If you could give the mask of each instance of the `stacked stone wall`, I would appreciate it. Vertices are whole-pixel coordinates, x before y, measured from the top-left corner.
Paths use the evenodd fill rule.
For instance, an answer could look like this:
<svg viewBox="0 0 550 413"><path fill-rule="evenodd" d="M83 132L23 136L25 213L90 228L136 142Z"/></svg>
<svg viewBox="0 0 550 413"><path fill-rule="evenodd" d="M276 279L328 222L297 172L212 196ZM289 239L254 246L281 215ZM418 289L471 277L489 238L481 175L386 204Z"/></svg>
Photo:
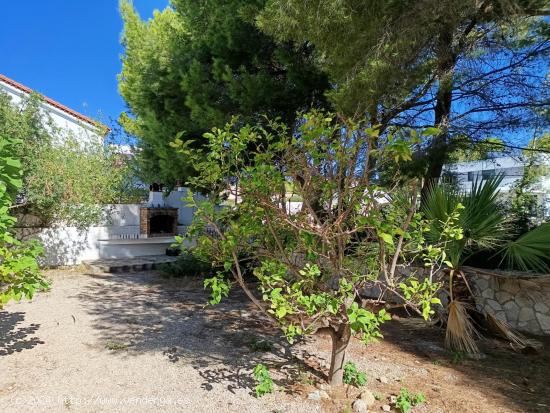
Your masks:
<svg viewBox="0 0 550 413"><path fill-rule="evenodd" d="M476 273L469 275L478 310L493 314L499 319L506 322L512 327L520 331L541 335L550 335L550 276L522 277L495 276Z"/></svg>

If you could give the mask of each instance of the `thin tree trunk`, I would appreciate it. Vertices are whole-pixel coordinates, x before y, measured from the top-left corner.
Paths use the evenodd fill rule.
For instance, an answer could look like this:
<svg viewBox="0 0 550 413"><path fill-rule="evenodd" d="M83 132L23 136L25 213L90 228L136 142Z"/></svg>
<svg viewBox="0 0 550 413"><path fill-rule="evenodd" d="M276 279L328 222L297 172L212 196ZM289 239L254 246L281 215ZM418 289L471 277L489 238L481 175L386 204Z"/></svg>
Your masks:
<svg viewBox="0 0 550 413"><path fill-rule="evenodd" d="M449 146L448 122L451 111L452 101L454 73L457 58L452 49L453 35L451 31L444 30L439 36L438 57L439 62L438 69L438 75L439 81L436 98L436 103L434 113L434 126L440 129L440 133L434 137L430 146L427 152L427 167L422 192L422 200L425 199L426 192L430 184L441 176L442 170L448 154Z"/></svg>
<svg viewBox="0 0 550 413"><path fill-rule="evenodd" d="M328 381L331 386L339 386L343 384L343 371L345 360L345 354L351 335L351 331L348 324L344 324L339 327L337 331L332 330L331 334L332 342L332 349L330 369L328 377Z"/></svg>
<svg viewBox="0 0 550 413"><path fill-rule="evenodd" d="M378 149L378 144L379 140L377 136L370 136L368 144L368 166L368 171L367 171L369 178L375 176L376 166L377 160L375 156L372 156L371 151ZM378 124L377 110L377 106L373 104L373 108L371 108L369 116L371 128L379 127L379 135L382 134L384 128Z"/></svg>

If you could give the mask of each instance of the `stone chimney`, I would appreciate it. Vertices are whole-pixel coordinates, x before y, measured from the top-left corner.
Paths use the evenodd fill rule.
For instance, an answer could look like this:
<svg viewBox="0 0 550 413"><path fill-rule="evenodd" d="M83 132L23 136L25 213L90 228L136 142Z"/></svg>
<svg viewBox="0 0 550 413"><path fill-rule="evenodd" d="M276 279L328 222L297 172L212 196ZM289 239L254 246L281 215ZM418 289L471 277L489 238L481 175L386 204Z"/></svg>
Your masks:
<svg viewBox="0 0 550 413"><path fill-rule="evenodd" d="M150 190L147 205L148 208L161 208L165 207L165 203L163 194L162 189L162 185L154 183L150 185Z"/></svg>

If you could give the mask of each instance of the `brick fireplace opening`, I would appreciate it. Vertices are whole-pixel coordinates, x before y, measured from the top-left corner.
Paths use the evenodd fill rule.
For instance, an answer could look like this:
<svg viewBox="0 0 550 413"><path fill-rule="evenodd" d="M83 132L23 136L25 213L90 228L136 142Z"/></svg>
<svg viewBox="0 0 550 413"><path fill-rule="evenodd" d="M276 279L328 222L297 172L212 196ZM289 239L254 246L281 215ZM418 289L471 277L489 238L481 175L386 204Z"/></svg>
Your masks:
<svg viewBox="0 0 550 413"><path fill-rule="evenodd" d="M173 236L176 234L177 230L178 208L160 207L142 207L140 210L140 234L144 235L147 237L158 237Z"/></svg>

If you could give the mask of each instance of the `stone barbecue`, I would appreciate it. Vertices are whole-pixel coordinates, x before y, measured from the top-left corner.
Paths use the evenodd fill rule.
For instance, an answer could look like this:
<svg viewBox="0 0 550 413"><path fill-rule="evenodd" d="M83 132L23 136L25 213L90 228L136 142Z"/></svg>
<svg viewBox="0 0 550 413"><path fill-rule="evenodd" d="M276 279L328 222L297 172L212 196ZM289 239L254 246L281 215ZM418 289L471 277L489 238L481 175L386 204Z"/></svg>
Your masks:
<svg viewBox="0 0 550 413"><path fill-rule="evenodd" d="M150 185L149 198L147 204L140 208L140 236L145 238L154 237L168 237L176 235L177 231L178 215L178 208L173 208L166 205L162 191L162 184L154 183Z"/></svg>
<svg viewBox="0 0 550 413"><path fill-rule="evenodd" d="M140 235L148 237L162 237L173 236L176 234L177 230L178 208L162 207L142 207L140 210Z"/></svg>

